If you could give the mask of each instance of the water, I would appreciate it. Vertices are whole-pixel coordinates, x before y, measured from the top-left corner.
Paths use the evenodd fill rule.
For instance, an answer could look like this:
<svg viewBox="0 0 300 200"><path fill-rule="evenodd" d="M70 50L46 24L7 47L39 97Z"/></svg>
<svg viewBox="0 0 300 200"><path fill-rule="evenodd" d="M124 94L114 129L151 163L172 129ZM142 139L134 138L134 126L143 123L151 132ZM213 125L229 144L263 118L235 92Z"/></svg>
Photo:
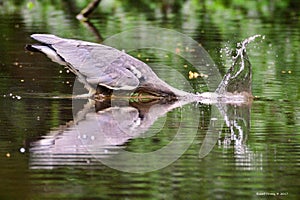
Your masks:
<svg viewBox="0 0 300 200"><path fill-rule="evenodd" d="M177 134L180 126L183 134L179 135L183 141L193 142L176 161L159 170L143 173L129 173L116 170L102 164L95 155L63 154L54 163L46 153L42 160L34 159L34 155L30 149L33 145L64 128L61 126L73 119L72 100L67 96L73 92L74 76L65 69L53 63L43 55L32 55L24 50L25 44L32 43L29 34L41 32L96 42L100 39L75 19L81 5L56 2L35 5L38 10L29 10L24 2L14 6L12 2L6 1L2 6L0 27L1 31L1 44L0 99L1 103L0 124L0 163L2 167L0 171L0 199L43 199L48 198L85 199L89 198L116 199L122 198L155 199L246 199L268 198L297 199L299 184L299 127L300 121L299 92L299 11L291 9L286 12L288 17L283 17L284 9L272 13L272 9L259 13L250 8L245 13L221 6L217 11L206 1L206 9L187 1L179 6L180 16L167 9L166 15L158 9L140 9L142 5L136 6L123 3L117 6L104 1L102 9L93 15L92 21L104 39L135 26L156 26L173 29L187 35L202 44L223 74L230 67L232 60L223 50L229 49L234 51L237 43L252 35L258 34L265 35L265 40L251 43L247 49L253 72L252 93L257 97L250 107L237 108L233 106L218 107L199 104L189 104L172 110L156 120L144 137L129 139L115 151L124 148L128 151L142 153L157 150L167 145ZM169 73L158 67L155 71L178 88L190 90L188 86L178 84L179 71L183 81L187 80L193 92L204 92L210 90L205 84L205 79L195 78L189 79L189 71L195 72L194 68L164 52L134 51L137 57L146 62L172 66L175 72ZM225 122L218 124L220 117L224 117L226 112L228 122L236 122L232 128L228 128ZM215 128L221 132L220 136L207 132L212 122ZM67 98L52 98L58 96ZM232 134L233 129L237 134Z"/></svg>

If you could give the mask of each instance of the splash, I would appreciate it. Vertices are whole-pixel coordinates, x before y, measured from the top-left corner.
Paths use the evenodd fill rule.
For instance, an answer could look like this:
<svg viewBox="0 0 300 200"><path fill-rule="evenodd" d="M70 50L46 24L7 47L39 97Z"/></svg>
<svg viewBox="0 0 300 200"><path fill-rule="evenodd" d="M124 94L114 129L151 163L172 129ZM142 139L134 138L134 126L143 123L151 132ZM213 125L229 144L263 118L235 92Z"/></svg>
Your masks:
<svg viewBox="0 0 300 200"><path fill-rule="evenodd" d="M256 38L260 37L264 40L264 36L258 35L254 35L237 44L236 55L233 59L233 63L216 90L216 93L220 94L235 93L233 94L242 93L246 93L250 95L252 95L251 87L252 79L252 73L251 64L248 57L246 53L246 47L249 43L253 42Z"/></svg>

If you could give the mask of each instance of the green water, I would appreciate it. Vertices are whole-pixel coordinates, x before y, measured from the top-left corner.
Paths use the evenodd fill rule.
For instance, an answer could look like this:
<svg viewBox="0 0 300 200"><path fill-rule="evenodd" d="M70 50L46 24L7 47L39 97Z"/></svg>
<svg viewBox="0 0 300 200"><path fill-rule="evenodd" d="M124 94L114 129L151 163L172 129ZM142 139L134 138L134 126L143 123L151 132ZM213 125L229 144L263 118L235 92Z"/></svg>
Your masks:
<svg viewBox="0 0 300 200"><path fill-rule="evenodd" d="M33 154L30 150L32 144L73 119L72 100L67 98L55 99L50 97L72 94L75 76L64 68L53 63L43 55L37 54L32 55L24 50L25 45L33 42L30 38L31 33L50 33L64 37L99 42L100 38L82 23L76 20L75 16L85 4L80 1L42 1L32 1L34 5L25 1L1 1L0 44L0 103L1 107L0 118L0 199L260 199L296 199L299 195L300 125L299 88L300 63L298 54L300 50L300 20L298 3L292 1L272 2L266 1L242 3L235 1L231 3L204 1L192 1L177 1L169 5L144 1L103 1L98 9L90 18L103 40L134 27L154 27L167 28L185 34L203 45L223 75L231 64L231 52L225 53L236 48L236 43L256 34L264 35L266 39L250 44L247 50L253 68L253 94L258 97L248 109L230 108L243 123L249 122L249 126L243 129L241 144L236 144L224 122L221 133L211 151L203 158L199 158L199 151L203 146L215 107L210 105L192 104L176 108L165 114L153 124L151 137L132 138L120 146L128 151L137 152L150 152L161 148L170 142L181 126L186 136L181 136L184 141L193 137L193 141L186 151L174 162L161 169L144 173L129 173L116 170L104 165L97 158L88 163L89 155L82 160L69 160L65 154L58 163L51 164L45 153L45 166L33 167ZM176 73L158 67L155 71L177 88L185 88L180 80L187 80L194 92L208 91L203 78L189 79L189 72L195 69L191 66L185 67L184 61L175 59L165 52L138 51L131 51L133 55L148 63L159 63L175 69ZM183 78L178 78L178 71ZM196 119L196 123L190 123Z"/></svg>

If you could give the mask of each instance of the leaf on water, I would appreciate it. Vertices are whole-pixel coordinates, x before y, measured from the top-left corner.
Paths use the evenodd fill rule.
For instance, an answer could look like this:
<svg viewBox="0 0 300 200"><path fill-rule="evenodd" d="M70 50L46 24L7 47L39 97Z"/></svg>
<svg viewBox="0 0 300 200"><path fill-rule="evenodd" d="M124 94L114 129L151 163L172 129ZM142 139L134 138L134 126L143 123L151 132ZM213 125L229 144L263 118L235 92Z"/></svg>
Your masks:
<svg viewBox="0 0 300 200"><path fill-rule="evenodd" d="M35 5L32 1L28 1L26 5L26 7L30 10L32 10L35 6Z"/></svg>

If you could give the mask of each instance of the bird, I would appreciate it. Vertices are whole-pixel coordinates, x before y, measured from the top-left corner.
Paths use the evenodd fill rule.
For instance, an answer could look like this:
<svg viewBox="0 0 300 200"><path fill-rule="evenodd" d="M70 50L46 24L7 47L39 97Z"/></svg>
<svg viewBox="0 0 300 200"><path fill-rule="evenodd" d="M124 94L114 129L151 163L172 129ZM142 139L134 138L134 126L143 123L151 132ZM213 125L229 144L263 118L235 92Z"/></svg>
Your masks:
<svg viewBox="0 0 300 200"><path fill-rule="evenodd" d="M256 38L262 35L255 35L244 40L237 49L237 55L234 57L232 65L224 76L218 87L214 92L192 93L186 92L173 87L165 82L157 76L151 68L145 63L121 50L101 44L79 40L62 38L51 34L32 34L31 37L40 43L36 44L29 44L25 47L28 51L43 53L53 61L66 67L77 76L79 80L89 92L85 97L93 97L101 92L105 95L111 95L113 91L117 90L122 91L128 91L132 94L138 95L146 93L149 97L162 98L170 100L183 99L210 104L215 103L231 103L235 104L246 103L251 103L254 98L251 91L252 73L251 64L246 53L246 46Z"/></svg>
<svg viewBox="0 0 300 200"><path fill-rule="evenodd" d="M190 93L179 90L171 86L159 78L147 64L118 49L104 45L80 40L63 38L50 34L32 34L30 37L39 42L38 44L32 44L26 45L26 50L33 52L39 52L44 54L53 61L68 68L72 72L79 78L79 81L83 83L85 88L88 90L90 95L94 94L98 86L111 90L117 90L134 91L138 93L146 93L154 96L167 97L173 97L184 96Z"/></svg>

